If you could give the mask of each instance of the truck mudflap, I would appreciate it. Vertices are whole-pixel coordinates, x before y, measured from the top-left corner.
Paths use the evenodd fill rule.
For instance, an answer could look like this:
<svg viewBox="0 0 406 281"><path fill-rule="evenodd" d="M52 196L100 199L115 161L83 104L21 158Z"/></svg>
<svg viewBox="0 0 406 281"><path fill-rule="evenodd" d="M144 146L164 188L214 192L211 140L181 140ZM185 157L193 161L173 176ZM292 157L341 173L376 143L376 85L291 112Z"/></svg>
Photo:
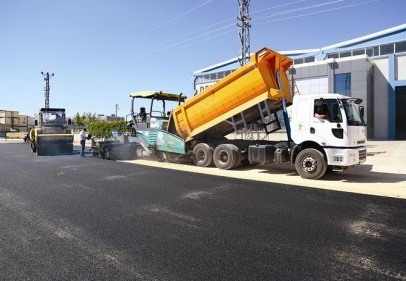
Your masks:
<svg viewBox="0 0 406 281"><path fill-rule="evenodd" d="M37 136L36 149L36 154L39 156L43 156L66 155L73 155L73 135L55 134L57 135L43 135Z"/></svg>

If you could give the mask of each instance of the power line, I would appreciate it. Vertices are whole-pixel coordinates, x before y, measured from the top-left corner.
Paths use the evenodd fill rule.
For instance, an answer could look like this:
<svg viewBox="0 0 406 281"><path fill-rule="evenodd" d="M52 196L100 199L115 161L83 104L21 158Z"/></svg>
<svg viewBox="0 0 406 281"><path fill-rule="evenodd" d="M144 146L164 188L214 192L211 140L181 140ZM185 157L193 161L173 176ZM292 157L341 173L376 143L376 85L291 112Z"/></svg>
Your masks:
<svg viewBox="0 0 406 281"><path fill-rule="evenodd" d="M212 39L212 38L221 36L227 33L234 32L238 28L233 28L232 30L228 30L233 24L235 27L235 23L230 25L226 24L229 20L229 19L197 29L190 33L181 35L177 38L181 38L185 39L176 42L176 37L171 39L175 41L175 44L166 44L162 43L161 47L157 46L154 50L148 50L147 53L158 53L162 50L165 50L165 53L169 53L171 49L181 46L189 46L201 43ZM380 0L375 0L352 4L328 9L305 13L306 10L319 8L322 6L343 2L343 0L330 1L323 4L315 5L309 5L299 8L290 9L274 13L270 15L262 17L253 17L250 22L255 22L255 24L265 24L270 21L265 21L266 19L275 17L272 22L286 20L294 18L308 16L328 12L335 10L349 8L370 3L379 1ZM204 3L175 16L164 23L168 24L189 13L207 4L212 1L205 1ZM296 4L300 2L304 2L306 0L302 0L291 2L281 5L254 11L251 14L257 13L283 6ZM146 33L155 31L163 26L163 24L158 24L158 25L142 33L138 34L138 36L144 36ZM214 26L220 26L219 28L200 34L197 33ZM283 18L276 18L276 17L286 15L292 14L295 13L299 13L300 14L285 17ZM49 79L48 81L48 104L49 102ZM71 84L70 81L65 84ZM146 53L142 53L143 57ZM194 34L194 36L188 36ZM60 85L60 82L56 83Z"/></svg>
<svg viewBox="0 0 406 281"><path fill-rule="evenodd" d="M177 15L146 30L137 34L133 37L130 38L133 40L142 37L149 33L153 32L183 17L208 4L214 0L208 0L195 6ZM105 48L101 48L99 49L103 51L91 57L90 56L85 60L82 59L81 63L85 62L83 61L90 62L98 57L102 54L109 52L112 48L112 44L109 45L111 46L102 46ZM110 40L110 42L118 42L121 36L122 37L129 37L130 34L135 32L130 31L124 33L120 36L117 37L117 40ZM97 49L92 51L92 53L96 53L94 52L98 50Z"/></svg>
<svg viewBox="0 0 406 281"><path fill-rule="evenodd" d="M164 46L149 50L145 53L141 53L144 55L149 54L157 54L164 50L166 50L165 54L169 53L169 50L182 45L191 46L196 45L196 42L201 43L235 30L234 27L232 30L224 31L227 28L233 26L233 24L227 24L215 29L211 28L227 22L234 19L230 18L210 25L180 36L173 38L165 43L161 44ZM263 24L267 22L260 21L273 17L305 11L306 10L319 8L323 6L330 5L346 1L347 0L334 0L326 3L308 5L303 7L279 11L267 16L257 17L250 19L250 22L256 22L256 24ZM371 0L365 2L348 5L309 13L304 13L285 18L272 20L272 22L277 21L285 20L298 17L302 17L311 15L318 14L340 9L348 8L379 1L381 0ZM305 0L299 0L280 5L251 12L251 14L262 12L264 11L296 4L307 1ZM211 30L200 34L196 34L197 32L204 31L206 28ZM175 43L170 44L171 40ZM179 39L183 39L180 42ZM215 34L219 32L220 34ZM198 41L194 40L198 39Z"/></svg>
<svg viewBox="0 0 406 281"><path fill-rule="evenodd" d="M287 6L290 5L295 4L306 1L307 0L299 0L297 1L286 3L279 5L271 7L258 10L251 12L251 14L253 14L265 11L274 9Z"/></svg>
<svg viewBox="0 0 406 281"><path fill-rule="evenodd" d="M189 33L180 35L164 42L159 46L149 49L145 52L140 52L142 56L157 55L165 55L170 53L173 49L181 47L188 47L196 45L237 30L234 23L223 25L226 23L234 19L230 18L198 29ZM313 4L302 7L280 11L267 16L257 17L250 18L250 22L255 22L256 25L268 23L263 20L273 17L295 13L302 12L306 10L320 8L320 7L346 1L347 0L335 0L319 4ZM317 11L310 13L304 13L285 18L272 20L272 22L290 19L291 18L300 17L328 12L333 10L342 9L378 1L380 0L371 0L365 2L344 6L337 7L332 9ZM305 2L307 0L299 0L280 5L249 12L252 14L262 12L264 11L296 4L301 2ZM161 24L138 35L140 36L144 35L157 29L163 25ZM211 1L207 1L202 4L187 11L181 14L184 15L210 2ZM169 23L180 17L179 15L167 21L164 23ZM207 30L209 31L202 33L197 33ZM212 28L217 26L220 26L214 29ZM249 54L249 51L244 53ZM130 62L131 60L126 61Z"/></svg>
<svg viewBox="0 0 406 281"><path fill-rule="evenodd" d="M353 7L380 1L381 0L369 0L371 1L366 1L364 2L347 5L342 6L328 9L305 13L297 15L293 15L288 17L283 18L275 19L269 22L274 22L292 19L307 16L324 13L347 8L351 8ZM256 20L260 20L280 15L285 14L296 12L300 10L301 11L317 6L321 6L343 1L343 0L339 1L334 1L326 3L298 9L290 10L292 11L287 11L272 15L255 19ZM261 24L268 23L269 21L268 22L258 23Z"/></svg>
<svg viewBox="0 0 406 281"><path fill-rule="evenodd" d="M223 31L220 35L228 33L231 31L235 31L236 30L235 25L235 23L233 23L228 25L217 28L218 29L208 31L202 34L197 35L193 37L188 38L181 41L175 41L175 43L170 44L166 43L164 47L160 47L154 50L151 50L145 53L143 53L144 57L146 55L156 54L154 53L159 53L163 50L166 50L191 42L193 43L188 45L189 46L196 45L196 43L201 43L219 35L214 34L219 31ZM210 37L204 38L200 41L196 41L196 40L208 35L210 35ZM232 30L224 31L223 30L228 28L233 26Z"/></svg>
<svg viewBox="0 0 406 281"><path fill-rule="evenodd" d="M346 0L334 0L336 1L332 1L319 4L302 7L297 8L293 9L276 12L271 14L271 15L255 18L255 20L259 20L263 19L277 16L282 15L289 14L306 10L317 8L324 6L330 5L345 1Z"/></svg>

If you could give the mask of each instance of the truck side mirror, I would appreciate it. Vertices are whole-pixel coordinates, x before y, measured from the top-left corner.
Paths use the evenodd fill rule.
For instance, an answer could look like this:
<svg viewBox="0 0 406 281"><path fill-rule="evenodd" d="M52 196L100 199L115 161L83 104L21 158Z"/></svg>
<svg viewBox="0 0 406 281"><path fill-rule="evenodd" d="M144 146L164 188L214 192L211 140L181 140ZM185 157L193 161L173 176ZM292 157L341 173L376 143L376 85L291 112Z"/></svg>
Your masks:
<svg viewBox="0 0 406 281"><path fill-rule="evenodd" d="M364 120L365 110L364 106L359 106L360 115L362 120Z"/></svg>
<svg viewBox="0 0 406 281"><path fill-rule="evenodd" d="M34 123L35 126L38 126L38 120L35 120Z"/></svg>

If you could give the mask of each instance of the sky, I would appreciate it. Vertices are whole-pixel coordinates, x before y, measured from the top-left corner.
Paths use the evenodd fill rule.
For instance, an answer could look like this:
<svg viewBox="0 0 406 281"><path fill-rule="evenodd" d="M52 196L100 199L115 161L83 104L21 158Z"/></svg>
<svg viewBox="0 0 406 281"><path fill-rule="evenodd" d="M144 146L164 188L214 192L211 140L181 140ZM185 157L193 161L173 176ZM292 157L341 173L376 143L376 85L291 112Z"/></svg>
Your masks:
<svg viewBox="0 0 406 281"><path fill-rule="evenodd" d="M0 110L17 111L21 114L33 116L45 105L45 81L41 72L55 73L50 80L49 107L65 107L68 116L85 113L110 115L116 113L123 118L130 113L130 93L134 91L154 90L185 94L189 98L194 95L193 72L206 67L238 56L240 49L239 28L236 23L239 12L239 0L50 0L0 0ZM406 23L406 0L250 0L249 13L251 18L250 39L250 51L254 52L264 47L279 51L310 49L319 48L373 33Z"/></svg>

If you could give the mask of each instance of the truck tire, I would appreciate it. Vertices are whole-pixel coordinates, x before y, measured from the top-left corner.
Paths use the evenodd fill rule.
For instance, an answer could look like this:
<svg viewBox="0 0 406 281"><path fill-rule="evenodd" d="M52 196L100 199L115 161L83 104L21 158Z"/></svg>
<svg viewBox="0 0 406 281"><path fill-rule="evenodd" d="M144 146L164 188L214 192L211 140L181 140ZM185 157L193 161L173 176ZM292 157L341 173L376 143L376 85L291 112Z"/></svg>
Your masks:
<svg viewBox="0 0 406 281"><path fill-rule="evenodd" d="M241 163L242 159L242 155L241 151L236 145L232 144L229 145L235 150L236 154L236 160L235 164L233 168L234 168L238 167Z"/></svg>
<svg viewBox="0 0 406 281"><path fill-rule="evenodd" d="M312 148L308 148L299 152L295 160L295 168L298 173L302 178L311 179L318 179L323 176L326 172L327 168L327 163L323 153L318 150Z"/></svg>
<svg viewBox="0 0 406 281"><path fill-rule="evenodd" d="M209 145L205 143L198 143L193 149L193 161L196 166L203 167L207 167L212 165L213 163L213 148Z"/></svg>
<svg viewBox="0 0 406 281"><path fill-rule="evenodd" d="M236 164L238 156L236 151L234 147L236 146L229 144L221 144L215 148L213 156L214 163L217 168L222 169L226 169L226 170L234 168Z"/></svg>

